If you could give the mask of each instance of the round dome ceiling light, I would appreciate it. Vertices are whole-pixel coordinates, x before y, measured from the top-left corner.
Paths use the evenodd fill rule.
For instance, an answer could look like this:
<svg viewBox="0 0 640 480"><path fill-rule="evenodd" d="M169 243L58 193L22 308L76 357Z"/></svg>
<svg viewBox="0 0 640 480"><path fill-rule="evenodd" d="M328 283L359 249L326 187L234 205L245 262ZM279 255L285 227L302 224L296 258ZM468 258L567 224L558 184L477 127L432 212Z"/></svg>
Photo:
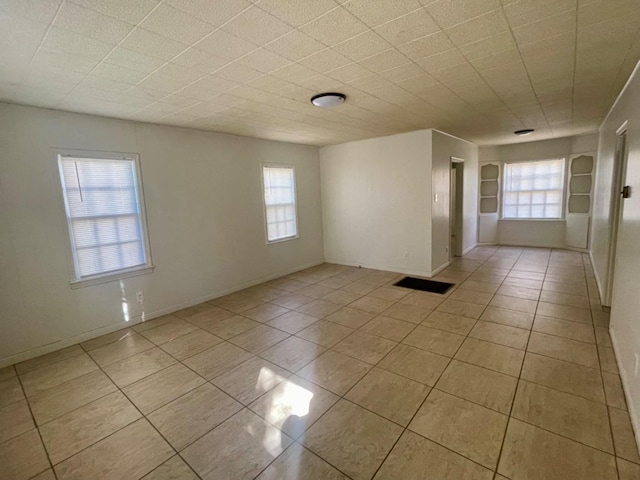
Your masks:
<svg viewBox="0 0 640 480"><path fill-rule="evenodd" d="M524 129L520 130L514 131L514 134L518 136L524 136L529 135L534 132L534 129Z"/></svg>
<svg viewBox="0 0 640 480"><path fill-rule="evenodd" d="M346 99L345 95L341 93L328 92L316 95L311 98L311 102L314 106L322 108L330 108L344 103Z"/></svg>

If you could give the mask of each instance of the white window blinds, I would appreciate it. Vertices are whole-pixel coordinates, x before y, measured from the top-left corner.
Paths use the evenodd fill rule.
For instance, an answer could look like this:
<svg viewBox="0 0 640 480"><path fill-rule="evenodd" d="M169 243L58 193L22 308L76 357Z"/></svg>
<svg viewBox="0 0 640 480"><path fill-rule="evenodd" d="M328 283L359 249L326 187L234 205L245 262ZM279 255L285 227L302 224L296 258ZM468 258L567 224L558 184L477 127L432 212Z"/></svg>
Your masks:
<svg viewBox="0 0 640 480"><path fill-rule="evenodd" d="M293 167L269 166L263 166L264 195L267 238L269 242L292 238L297 236L296 201L294 171Z"/></svg>
<svg viewBox="0 0 640 480"><path fill-rule="evenodd" d="M504 175L503 218L554 219L561 218L564 180L564 159L556 159L540 161L505 164Z"/></svg>
<svg viewBox="0 0 640 480"><path fill-rule="evenodd" d="M134 159L108 159L59 156L59 165L76 275L76 280L147 266L147 257L145 235L143 228L136 163Z"/></svg>

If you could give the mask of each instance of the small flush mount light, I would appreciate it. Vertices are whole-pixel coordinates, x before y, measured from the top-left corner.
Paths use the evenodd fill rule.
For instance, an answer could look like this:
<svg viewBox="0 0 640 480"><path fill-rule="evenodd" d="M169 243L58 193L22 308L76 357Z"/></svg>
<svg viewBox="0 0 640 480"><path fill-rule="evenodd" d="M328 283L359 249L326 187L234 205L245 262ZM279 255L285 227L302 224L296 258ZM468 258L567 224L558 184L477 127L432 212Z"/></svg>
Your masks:
<svg viewBox="0 0 640 480"><path fill-rule="evenodd" d="M520 130L514 131L514 134L518 136L524 136L529 135L534 132L534 129L524 129Z"/></svg>
<svg viewBox="0 0 640 480"><path fill-rule="evenodd" d="M316 95L311 98L311 103L315 106L322 108L330 108L338 105L343 103L346 99L345 95L341 93L327 92L329 93L323 93Z"/></svg>

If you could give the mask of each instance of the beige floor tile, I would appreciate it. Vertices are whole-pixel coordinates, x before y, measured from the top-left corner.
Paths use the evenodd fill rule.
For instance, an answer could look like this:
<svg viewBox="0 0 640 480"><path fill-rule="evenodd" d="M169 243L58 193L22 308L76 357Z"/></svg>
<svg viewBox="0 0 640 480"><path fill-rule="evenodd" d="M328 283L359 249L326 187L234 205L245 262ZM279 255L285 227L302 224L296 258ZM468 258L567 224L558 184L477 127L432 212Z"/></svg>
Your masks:
<svg viewBox="0 0 640 480"><path fill-rule="evenodd" d="M247 405L259 397L273 388L288 377L290 373L282 368L258 357L254 357L250 359L225 373L211 380L213 384L242 404Z"/></svg>
<svg viewBox="0 0 640 480"><path fill-rule="evenodd" d="M391 286L381 287L367 294L372 297L378 298L395 302L406 296L412 292L411 290L399 287Z"/></svg>
<svg viewBox="0 0 640 480"><path fill-rule="evenodd" d="M26 399L21 399L16 402L0 407L0 443L4 442L27 432L35 427Z"/></svg>
<svg viewBox="0 0 640 480"><path fill-rule="evenodd" d="M530 272L517 270L509 271L508 278L518 278L534 280L543 281L546 273Z"/></svg>
<svg viewBox="0 0 640 480"><path fill-rule="evenodd" d="M187 334L197 329L195 325L176 318L176 319L163 325L141 332L143 336L152 342L157 345L163 344Z"/></svg>
<svg viewBox="0 0 640 480"><path fill-rule="evenodd" d="M543 290L540 297L540 301L553 304L564 305L587 309L590 307L589 303L585 301L585 297L581 296L555 292L547 290Z"/></svg>
<svg viewBox="0 0 640 480"><path fill-rule="evenodd" d="M512 416L521 420L587 445L613 454L613 448L606 406L602 404L543 386L524 381L520 381L514 402Z"/></svg>
<svg viewBox="0 0 640 480"><path fill-rule="evenodd" d="M43 445L40 438L38 431L34 429L22 435L0 444L0 479L5 480L27 480L44 471L50 467L48 459Z"/></svg>
<svg viewBox="0 0 640 480"><path fill-rule="evenodd" d="M296 438L300 436L338 400L338 396L300 377L294 375L288 378L251 404L248 408L291 437Z"/></svg>
<svg viewBox="0 0 640 480"><path fill-rule="evenodd" d="M610 313L592 309L591 313L593 320L594 325L608 328L610 321Z"/></svg>
<svg viewBox="0 0 640 480"><path fill-rule="evenodd" d="M257 285L246 289L241 292L245 295L260 299L261 300L267 302L285 295L288 293L286 291L262 285Z"/></svg>
<svg viewBox="0 0 640 480"><path fill-rule="evenodd" d="M600 346L608 347L612 347L611 337L609 333L608 328L604 327L596 326L594 327L596 338L596 343Z"/></svg>
<svg viewBox="0 0 640 480"><path fill-rule="evenodd" d="M294 334L301 330L310 326L319 321L318 318L295 311L291 311L267 322L266 325L270 326L291 334Z"/></svg>
<svg viewBox="0 0 640 480"><path fill-rule="evenodd" d="M393 305L382 313L382 315L393 318L406 321L411 323L418 324L424 320L432 311L432 309L419 306L411 305L399 302Z"/></svg>
<svg viewBox="0 0 640 480"><path fill-rule="evenodd" d="M140 418L141 414L121 392L115 392L77 409L41 426L40 430L42 438L52 463L55 465L68 458L83 449L110 435Z"/></svg>
<svg viewBox="0 0 640 480"><path fill-rule="evenodd" d="M88 354L102 367L123 359L137 354L154 347L153 343L148 340L138 333L132 332L122 336L116 341L91 350Z"/></svg>
<svg viewBox="0 0 640 480"><path fill-rule="evenodd" d="M271 281L264 284L263 285L278 289L283 290L287 292L294 292L301 289L309 284L292 279L288 278L280 278Z"/></svg>
<svg viewBox="0 0 640 480"><path fill-rule="evenodd" d="M200 375L209 380L225 372L247 360L253 356L248 352L227 342L224 342L189 358L184 361L185 365L193 370Z"/></svg>
<svg viewBox="0 0 640 480"><path fill-rule="evenodd" d="M182 317L191 323L201 328L206 330L221 321L235 316L235 314L227 310L212 305L206 304L209 307L189 317ZM180 312L176 312L177 315Z"/></svg>
<svg viewBox="0 0 640 480"><path fill-rule="evenodd" d="M549 387L598 402L603 404L605 400L600 372L596 369L584 367L576 364L538 355L528 352L526 355L522 370L521 378L528 381Z"/></svg>
<svg viewBox="0 0 640 480"><path fill-rule="evenodd" d="M210 384L206 383L182 396L148 415L149 420L175 449L179 451L242 409L242 405L217 388Z"/></svg>
<svg viewBox="0 0 640 480"><path fill-rule="evenodd" d="M335 289L325 286L314 284L315 285L310 285L301 289L296 292L300 294L318 299L334 291Z"/></svg>
<svg viewBox="0 0 640 480"><path fill-rule="evenodd" d="M497 292L498 295L513 297L530 300L538 301L540 294L540 290L522 287L511 285L503 285Z"/></svg>
<svg viewBox="0 0 640 480"><path fill-rule="evenodd" d="M170 447L145 419L140 419L56 466L55 470L59 480L78 480L90 478L98 478L106 480L120 480L124 478L139 478L155 468L171 457L174 453Z"/></svg>
<svg viewBox="0 0 640 480"><path fill-rule="evenodd" d="M490 302L493 295L492 293L487 293L468 290L458 289L449 294L449 298L475 304L486 306Z"/></svg>
<svg viewBox="0 0 640 480"><path fill-rule="evenodd" d="M480 317L485 307L484 305L478 305L457 300L447 299L437 307L437 311L439 311L452 314L476 319Z"/></svg>
<svg viewBox="0 0 640 480"><path fill-rule="evenodd" d="M374 368L348 392L345 398L398 424L406 426L409 422L431 389L423 384L381 369Z"/></svg>
<svg viewBox="0 0 640 480"><path fill-rule="evenodd" d="M620 458L616 458L619 476L619 480L640 480L640 465L632 463Z"/></svg>
<svg viewBox="0 0 640 480"><path fill-rule="evenodd" d="M307 340L322 346L329 348L336 344L353 332L353 329L334 323L326 321L320 321L298 332L296 336Z"/></svg>
<svg viewBox="0 0 640 480"><path fill-rule="evenodd" d="M331 287L331 288L340 289L347 285L353 281L345 279L338 278L338 276L334 276L317 283L320 285Z"/></svg>
<svg viewBox="0 0 640 480"><path fill-rule="evenodd" d="M126 328L107 334L101 336L87 341L80 344L83 349L87 351L90 351L108 344L117 342L125 337L136 333L132 328Z"/></svg>
<svg viewBox="0 0 640 480"><path fill-rule="evenodd" d="M449 365L437 383L436 388L445 392L481 405L504 414L509 414L517 385L517 380L513 377L467 363L453 360Z"/></svg>
<svg viewBox="0 0 640 480"><path fill-rule="evenodd" d="M330 302L322 300L315 300L308 303L297 308L296 307L296 311L319 318L323 318L341 309L343 305L340 305Z"/></svg>
<svg viewBox="0 0 640 480"><path fill-rule="evenodd" d="M376 480L419 480L427 478L442 480L492 480L493 472L419 435L407 430L403 434L385 461L375 477Z"/></svg>
<svg viewBox="0 0 640 480"><path fill-rule="evenodd" d="M367 284L359 281L355 281L344 286L340 288L342 290L361 295L365 295L372 291L376 289L376 286Z"/></svg>
<svg viewBox="0 0 640 480"><path fill-rule="evenodd" d="M163 370L140 380L124 388L123 392L136 406L143 414L147 414L151 412L182 395L205 383L205 380L181 364L177 364Z"/></svg>
<svg viewBox="0 0 640 480"><path fill-rule="evenodd" d="M608 347L598 346L597 348L599 355L601 369L605 372L616 374L619 374L617 363L613 349Z"/></svg>
<svg viewBox="0 0 640 480"><path fill-rule="evenodd" d="M607 405L623 410L627 410L627 406L625 397L620 377L619 375L603 372L602 374Z"/></svg>
<svg viewBox="0 0 640 480"><path fill-rule="evenodd" d="M19 376L26 373L51 364L57 362L71 358L75 356L83 354L84 350L78 345L75 345L59 350L16 364L15 368Z"/></svg>
<svg viewBox="0 0 640 480"><path fill-rule="evenodd" d="M178 360L182 361L187 358L210 348L221 343L223 340L203 330L199 329L190 333L163 344L159 347Z"/></svg>
<svg viewBox="0 0 640 480"><path fill-rule="evenodd" d="M503 285L514 286L524 288L538 289L538 290L542 288L543 282L542 280L530 279L515 277L511 274L504 279Z"/></svg>
<svg viewBox="0 0 640 480"><path fill-rule="evenodd" d="M370 313L374 313L379 314L386 310L396 302L388 300L373 297L369 296L364 296L350 304L349 307L365 311Z"/></svg>
<svg viewBox="0 0 640 480"><path fill-rule="evenodd" d="M588 296L588 292L585 283L578 283L574 284L566 283L552 282L546 279L543 285L543 290L547 290L547 291L566 294L575 295L586 297Z"/></svg>
<svg viewBox="0 0 640 480"><path fill-rule="evenodd" d="M564 305L559 305L540 301L538 305L537 314L538 315L576 322L590 324L592 323L590 310L582 308Z"/></svg>
<svg viewBox="0 0 640 480"><path fill-rule="evenodd" d="M321 346L297 337L291 337L285 340L261 353L260 356L273 363L292 372L296 371L323 353L326 349Z"/></svg>
<svg viewBox="0 0 640 480"><path fill-rule="evenodd" d="M450 359L424 350L406 345L400 344L379 363L378 367L430 386L434 385L439 377L446 367Z"/></svg>
<svg viewBox="0 0 640 480"><path fill-rule="evenodd" d="M238 315L216 322L215 324L208 327L201 327L209 332L219 337L227 340L235 336L248 331L262 324L259 323L239 315Z"/></svg>
<svg viewBox="0 0 640 480"><path fill-rule="evenodd" d="M536 332L532 332L530 338L528 346L528 351L542 355L562 360L592 368L598 368L598 358L595 345L564 338Z"/></svg>
<svg viewBox="0 0 640 480"><path fill-rule="evenodd" d="M506 428L508 417L497 412L459 398L434 389L429 395L410 424L409 429L471 459L490 469L494 469L497 463L503 438Z"/></svg>
<svg viewBox="0 0 640 480"><path fill-rule="evenodd" d="M290 311L283 307L267 303L256 307L255 307L243 313L243 316L255 321L262 323L268 322L268 321L278 317Z"/></svg>
<svg viewBox="0 0 640 480"><path fill-rule="evenodd" d="M314 454L297 443L293 443L290 447L271 464L256 480L311 480L315 479L338 480L349 480L346 476Z"/></svg>
<svg viewBox="0 0 640 480"><path fill-rule="evenodd" d="M98 367L92 359L86 354L81 354L40 368L22 375L21 380L26 395L29 396L41 391L51 388L93 371L98 370Z"/></svg>
<svg viewBox="0 0 640 480"><path fill-rule="evenodd" d="M437 308L445 299L445 297L425 292L415 291L404 297L399 301L401 304L408 305L421 308L427 310L433 310Z"/></svg>
<svg viewBox="0 0 640 480"><path fill-rule="evenodd" d="M492 294L496 293L500 285L496 284L479 282L472 280L467 280L459 286L459 289L474 291Z"/></svg>
<svg viewBox="0 0 640 480"><path fill-rule="evenodd" d="M616 473L614 457L605 453L512 418L509 424L499 465L498 472L512 479L535 480L546 478L551 479L591 480L616 479Z"/></svg>
<svg viewBox="0 0 640 480"><path fill-rule="evenodd" d="M240 480L247 479L253 479L264 468L283 452L293 442L290 438L249 410L244 409L195 442L184 450L181 454L184 459L198 474L204 480L231 478Z"/></svg>
<svg viewBox="0 0 640 480"><path fill-rule="evenodd" d="M463 336L437 329L422 326L418 326L404 339L402 343L426 350L431 352L450 357L454 355L464 340Z"/></svg>
<svg viewBox="0 0 640 480"><path fill-rule="evenodd" d="M454 358L469 363L512 376L518 377L524 356L523 351L500 345L470 338L467 338L457 353Z"/></svg>
<svg viewBox="0 0 640 480"><path fill-rule="evenodd" d="M347 355L370 364L376 364L397 345L397 343L387 339L358 330L347 337L333 347L334 351Z"/></svg>
<svg viewBox="0 0 640 480"><path fill-rule="evenodd" d="M201 314L205 314L210 310L215 309L222 310L217 307L208 303L204 302L172 313L173 315L181 318L190 320L195 317Z"/></svg>
<svg viewBox="0 0 640 480"><path fill-rule="evenodd" d="M530 331L515 327L499 324L492 322L478 321L472 330L469 334L470 337L522 350L526 348Z"/></svg>
<svg viewBox="0 0 640 480"><path fill-rule="evenodd" d="M576 274L558 273L552 273L555 271L552 268L545 276L545 281L554 284L562 283L566 284L579 285L585 285L585 276L583 272L576 272Z"/></svg>
<svg viewBox="0 0 640 480"><path fill-rule="evenodd" d="M301 443L309 449L354 479L370 479L391 449L402 432L402 428L381 417L345 400L340 400L317 422L301 437Z"/></svg>
<svg viewBox="0 0 640 480"><path fill-rule="evenodd" d="M175 455L142 478L141 480L198 480L197 476L189 466L177 455Z"/></svg>
<svg viewBox="0 0 640 480"><path fill-rule="evenodd" d="M235 293L214 299L211 303L230 311L238 314L251 309L264 303L260 300L239 293Z"/></svg>
<svg viewBox="0 0 640 480"><path fill-rule="evenodd" d="M415 328L415 324L408 322L381 315L372 320L362 327L361 331L391 340L396 342L400 341Z"/></svg>
<svg viewBox="0 0 640 480"><path fill-rule="evenodd" d="M117 385L122 388L176 363L175 359L156 347L154 348L124 359L104 367L104 371L111 379Z"/></svg>
<svg viewBox="0 0 640 480"><path fill-rule="evenodd" d="M0 381L4 381L12 378L16 378L17 376L15 369L13 365L5 367L1 368L0 369Z"/></svg>
<svg viewBox="0 0 640 480"><path fill-rule="evenodd" d="M480 319L482 320L520 328L525 329L531 329L532 325L533 325L534 315L529 313L512 311L489 306L483 313Z"/></svg>
<svg viewBox="0 0 640 480"><path fill-rule="evenodd" d="M533 327L533 331L535 331L558 336L589 343L595 343L595 339L592 325L585 324L536 315Z"/></svg>
<svg viewBox="0 0 640 480"><path fill-rule="evenodd" d="M275 299L269 302L288 309L295 309L313 301L314 297L310 297L296 293L291 293L289 294Z"/></svg>
<svg viewBox="0 0 640 480"><path fill-rule="evenodd" d="M640 458L628 412L614 408L609 407L609 415L615 448L615 452L617 456L629 461L640 464Z"/></svg>
<svg viewBox="0 0 640 480"><path fill-rule="evenodd" d="M328 316L324 320L354 329L359 328L368 322L376 316L376 314L348 307L345 307Z"/></svg>
<svg viewBox="0 0 640 480"><path fill-rule="evenodd" d="M335 290L330 293L322 297L322 300L337 304L342 306L347 305L351 303L361 297L361 295L356 293L350 292L343 290Z"/></svg>
<svg viewBox="0 0 640 480"><path fill-rule="evenodd" d="M171 314L168 314L148 320L143 321L133 326L132 328L136 333L141 333L172 322L179 319L179 318Z"/></svg>
<svg viewBox="0 0 640 480"><path fill-rule="evenodd" d="M264 325L260 325L255 328L232 338L228 341L246 350L256 354L272 346L289 337L289 334L277 329Z"/></svg>
<svg viewBox="0 0 640 480"><path fill-rule="evenodd" d="M17 376L9 377L5 380L0 382L0 407L12 403L16 402L24 398L24 394L21 386Z"/></svg>
<svg viewBox="0 0 640 480"><path fill-rule="evenodd" d="M371 369L371 365L348 356L332 351L328 351L297 372L299 376L339 395L343 395Z"/></svg>
<svg viewBox="0 0 640 480"><path fill-rule="evenodd" d="M56 480L53 470L49 469L32 478L31 480Z"/></svg>
<svg viewBox="0 0 640 480"><path fill-rule="evenodd" d="M435 311L430 314L422 321L421 325L438 329L461 335L466 335L471 331L477 320L470 318L439 311Z"/></svg>
<svg viewBox="0 0 640 480"><path fill-rule="evenodd" d="M537 302L534 300L530 300L519 298L500 295L495 295L490 303L491 306L504 309L533 314L536 310Z"/></svg>

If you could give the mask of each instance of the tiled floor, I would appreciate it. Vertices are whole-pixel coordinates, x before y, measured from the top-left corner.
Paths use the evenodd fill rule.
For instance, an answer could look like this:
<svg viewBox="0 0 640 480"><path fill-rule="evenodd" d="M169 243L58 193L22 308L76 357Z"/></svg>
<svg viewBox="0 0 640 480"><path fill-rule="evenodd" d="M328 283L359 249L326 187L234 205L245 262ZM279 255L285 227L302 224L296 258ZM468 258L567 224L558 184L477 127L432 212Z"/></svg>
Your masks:
<svg viewBox="0 0 640 480"><path fill-rule="evenodd" d="M600 305L588 256L557 250L483 247L456 261L437 277L459 285L445 297L391 286L398 274L326 264L0 370L0 479L261 479L564 479L640 479L640 462L609 337L607 314Z"/></svg>

